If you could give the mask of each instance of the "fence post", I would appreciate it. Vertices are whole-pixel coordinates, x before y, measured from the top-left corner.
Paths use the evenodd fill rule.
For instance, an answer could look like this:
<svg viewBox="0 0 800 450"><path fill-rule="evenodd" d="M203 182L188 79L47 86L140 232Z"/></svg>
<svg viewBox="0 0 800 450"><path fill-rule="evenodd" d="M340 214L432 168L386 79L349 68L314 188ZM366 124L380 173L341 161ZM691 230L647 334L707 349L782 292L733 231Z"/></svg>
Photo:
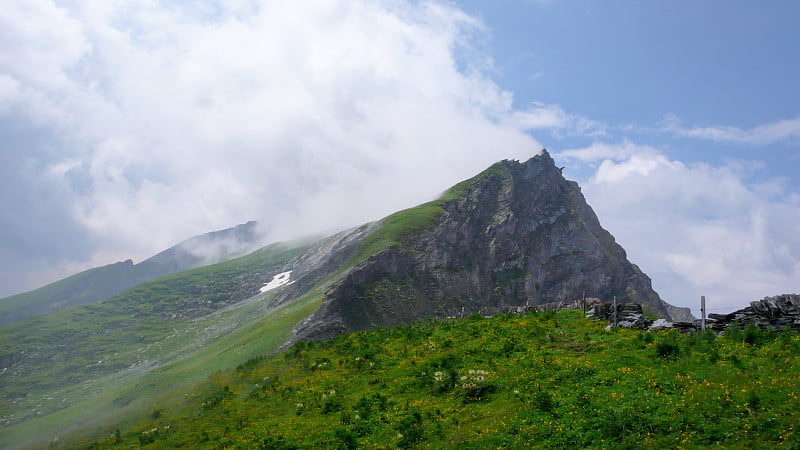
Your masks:
<svg viewBox="0 0 800 450"><path fill-rule="evenodd" d="M582 309L584 316L586 313L586 294L584 290L582 298Z"/></svg>
<svg viewBox="0 0 800 450"><path fill-rule="evenodd" d="M613 297L612 310L612 325L615 329L617 326L617 301L616 296Z"/></svg>
<svg viewBox="0 0 800 450"><path fill-rule="evenodd" d="M701 296L701 331L705 333L706 327L706 311L705 300L705 296Z"/></svg>

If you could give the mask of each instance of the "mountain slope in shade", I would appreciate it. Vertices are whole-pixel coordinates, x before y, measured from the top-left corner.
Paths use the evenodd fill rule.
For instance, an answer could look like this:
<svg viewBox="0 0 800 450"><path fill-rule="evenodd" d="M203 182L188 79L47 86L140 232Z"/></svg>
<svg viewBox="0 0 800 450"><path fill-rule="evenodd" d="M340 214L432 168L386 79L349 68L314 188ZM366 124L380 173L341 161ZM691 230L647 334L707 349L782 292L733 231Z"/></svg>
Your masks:
<svg viewBox="0 0 800 450"><path fill-rule="evenodd" d="M150 258L137 264L129 260L87 270L31 291L0 299L0 326L11 324L25 319L70 307L99 301L110 297L146 281L169 274L226 260L243 255L255 249L260 240L256 230L256 222L251 221L234 227L193 237Z"/></svg>

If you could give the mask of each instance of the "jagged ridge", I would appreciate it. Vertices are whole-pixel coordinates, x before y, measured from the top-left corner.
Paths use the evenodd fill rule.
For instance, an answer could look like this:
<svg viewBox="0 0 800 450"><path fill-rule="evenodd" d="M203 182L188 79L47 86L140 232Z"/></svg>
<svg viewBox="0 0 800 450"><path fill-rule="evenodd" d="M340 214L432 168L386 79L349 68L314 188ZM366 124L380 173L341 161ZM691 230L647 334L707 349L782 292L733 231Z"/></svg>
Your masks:
<svg viewBox="0 0 800 450"><path fill-rule="evenodd" d="M473 178L457 185L437 200L387 217L380 227L360 242L360 259L328 290L321 308L298 326L294 340L330 338L341 333L379 326L389 326L428 316L445 316L459 310L474 311L487 306L521 305L574 300L585 294L590 296L642 303L647 311L664 318L671 318L667 306L652 289L650 279L626 259L626 253L600 224L575 183L565 179L547 152L543 151L526 162L501 161Z"/></svg>

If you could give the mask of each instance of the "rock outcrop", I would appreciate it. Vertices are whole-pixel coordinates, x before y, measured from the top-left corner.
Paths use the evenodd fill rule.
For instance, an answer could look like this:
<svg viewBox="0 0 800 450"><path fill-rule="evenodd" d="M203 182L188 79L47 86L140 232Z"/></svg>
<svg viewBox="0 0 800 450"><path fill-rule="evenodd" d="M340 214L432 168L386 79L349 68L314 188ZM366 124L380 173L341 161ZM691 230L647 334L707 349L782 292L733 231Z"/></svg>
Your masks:
<svg viewBox="0 0 800 450"><path fill-rule="evenodd" d="M680 307L669 304L666 304L667 311L669 315L673 321L678 322L693 323L697 318L691 313L691 309L687 307Z"/></svg>
<svg viewBox="0 0 800 450"><path fill-rule="evenodd" d="M398 237L352 266L344 276L330 287L319 310L297 326L295 339L325 339L341 333L397 324L428 316L448 316L458 309L470 313L489 308L575 301L585 295L642 304L645 311L670 320L669 306L652 289L650 279L626 259L626 253L600 224L592 209L587 205L578 185L565 179L547 152L543 152L525 162L501 161L475 177L457 185L437 201L393 215L383 221L383 228L409 222L416 224L407 231L394 232ZM374 237L387 232L381 227L376 227Z"/></svg>

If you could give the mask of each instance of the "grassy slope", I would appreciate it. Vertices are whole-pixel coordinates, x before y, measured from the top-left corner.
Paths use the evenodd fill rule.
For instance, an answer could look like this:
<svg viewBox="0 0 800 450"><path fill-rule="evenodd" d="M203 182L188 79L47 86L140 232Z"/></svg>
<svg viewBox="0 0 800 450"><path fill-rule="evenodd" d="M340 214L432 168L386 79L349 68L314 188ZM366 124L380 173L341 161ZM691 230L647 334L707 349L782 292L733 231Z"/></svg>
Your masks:
<svg viewBox="0 0 800 450"><path fill-rule="evenodd" d="M709 446L773 448L800 444L800 434L794 429L800 418L800 400L795 391L800 379L800 338L796 335L771 335L753 330L718 338L708 335L683 336L672 332L605 331L602 324L583 319L579 311L484 318L477 316L457 321L430 322L347 335L328 342L299 344L283 355L266 360L254 359L236 369L217 373L210 382L198 386L183 408L156 410L136 424L122 424L117 438L113 424L99 431L100 439L85 444L127 447L151 444L156 447L255 448L368 448L405 447L514 448L535 447L658 448Z"/></svg>
<svg viewBox="0 0 800 450"><path fill-rule="evenodd" d="M500 163L496 163L474 177L457 184L444 193L439 199L416 206L390 215L381 220L381 227L366 238L360 245L360 250L352 260L346 265L351 265L372 255L389 246L400 245L406 239L435 224L443 212L442 206L447 202L455 200L469 191L480 183L506 174L506 168Z"/></svg>
<svg viewBox="0 0 800 450"><path fill-rule="evenodd" d="M238 342L237 352L221 353L214 348L218 343L209 338L209 333L219 336L218 318L212 317L199 326L197 321L177 320L153 320L166 310L180 311L180 300L187 298L215 303L225 297L224 293L236 288L235 280L239 274L265 265L264 254L256 254L224 263L167 276L122 293L103 303L112 307L88 305L23 323L0 338L0 362L10 354L21 349L31 349L66 340L77 355L70 353L68 364L53 361L52 355L46 355L26 368L31 377L23 382L18 375L13 389L0 392L14 403L0 410L7 423L18 421L20 413L45 414L47 418L28 421L24 426L14 426L0 431L0 442L12 436L22 437L36 429L56 429L73 423L76 412L85 416L110 405L116 406L115 417L122 421L159 398L175 404L178 392L212 370L223 369L255 355L273 352L288 337L291 326L307 316L319 305L324 289L359 261L390 245L398 245L407 238L435 223L442 211L442 205L467 192L480 182L506 173L502 164L496 164L480 174L453 187L438 200L396 213L382 220L382 226L361 243L357 254L318 286L315 293L296 302L303 307L288 315L281 313L287 319L277 328L266 327L263 319L256 327L258 333L241 329L255 317L267 313L262 309L239 317L238 327L224 342ZM179 354L193 351L191 358L171 364ZM97 393L87 396L84 391L91 390L94 385ZM63 409L62 399L74 407ZM165 366L150 373L149 369L161 365ZM211 342L211 347L201 350L202 346ZM36 333L29 333L24 329L35 329Z"/></svg>
<svg viewBox="0 0 800 450"><path fill-rule="evenodd" d="M121 262L101 267L90 269L31 291L0 299L0 324L7 324L36 315L43 314L79 304L83 304L107 297L118 291L118 285L129 286L135 283L136 276L133 265L125 262Z"/></svg>
<svg viewBox="0 0 800 450"><path fill-rule="evenodd" d="M0 441L11 447L21 444L40 446L53 441L60 435L76 431L79 436L92 429L105 426L109 423L129 423L131 417L139 417L163 405L179 405L183 403L185 394L202 385L201 381L212 372L230 368L255 355L272 353L290 336L292 327L319 306L321 297L318 292L259 316L259 321L241 324L229 334L207 342L202 348L188 351L181 357L166 362L162 365L131 373L117 374L93 381L89 387L97 389L96 395L87 396L66 408L39 419L29 420L0 434Z"/></svg>
<svg viewBox="0 0 800 450"><path fill-rule="evenodd" d="M3 427L0 431L0 442L8 445L43 433L34 430L55 430L91 417L95 411L115 406L122 412L144 394L168 393L172 387L191 382L203 375L258 354L272 351L283 342L295 323L310 313L311 305L319 300L319 292L274 311L269 304L274 292L257 297L234 308L221 308L242 288L238 283L257 274L278 272L283 263L303 250L305 245L274 244L242 258L164 277L141 285L101 303L71 308L4 327L0 336L0 362L10 370L0 371ZM170 311L180 313L187 302L218 312L206 317L169 319ZM148 374L151 369L166 365L176 360L180 362L168 368ZM243 338L252 340L248 347L238 345ZM260 325L253 328L257 318Z"/></svg>
<svg viewBox="0 0 800 450"><path fill-rule="evenodd" d="M382 220L382 226L361 243L358 253L318 287L315 294L298 301L303 307L289 315L280 328L265 328L261 320L256 340L251 341L253 332L239 329L226 338L238 342L238 352L228 352L224 358L213 347L225 343L214 341L209 348L198 351L211 340L209 334L219 335L217 315L204 320L163 320L163 312L180 312L189 298L194 306L199 302L217 303L237 288L237 278L267 266L285 261L298 250L275 257L281 248L272 246L243 258L166 276L140 285L101 303L72 308L32 319L3 328L0 338L0 362L7 367L23 351L29 353L22 369L11 375L3 374L7 387L0 391L6 403L0 412L6 427L0 430L0 441L16 442L36 429L59 429L75 423L74 417L89 417L91 412L113 405L120 420L141 402L133 402L132 398L171 396L203 374L235 364L254 355L272 352L287 338L292 325L309 315L321 301L323 289L359 261L390 245L397 245L406 238L435 223L445 202L456 198L481 181L502 172L502 165L496 164L477 176L453 187L438 200L396 213ZM165 365L187 351L197 352L193 357L170 366L167 374L160 369L145 376L154 367ZM239 326L266 312L261 310L233 321ZM138 382L143 376L153 381ZM21 420L28 420L21 425L14 425ZM137 389L143 382L146 389ZM132 385L137 386L136 390L127 389Z"/></svg>

